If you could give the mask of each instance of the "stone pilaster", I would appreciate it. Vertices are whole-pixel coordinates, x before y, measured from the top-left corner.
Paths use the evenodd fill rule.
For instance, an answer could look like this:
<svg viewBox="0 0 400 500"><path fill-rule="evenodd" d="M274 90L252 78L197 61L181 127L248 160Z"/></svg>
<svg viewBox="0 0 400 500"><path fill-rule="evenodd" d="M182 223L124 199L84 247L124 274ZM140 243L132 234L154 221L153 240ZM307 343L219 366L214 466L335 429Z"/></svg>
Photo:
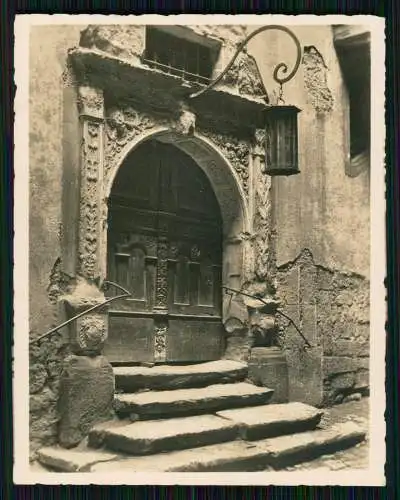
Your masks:
<svg viewBox="0 0 400 500"><path fill-rule="evenodd" d="M81 86L78 90L78 101L82 137L81 148L80 205L80 222L78 263L79 275L91 281L99 277L102 273L100 230L102 200L103 160L103 144L104 99L102 91L94 88Z"/></svg>

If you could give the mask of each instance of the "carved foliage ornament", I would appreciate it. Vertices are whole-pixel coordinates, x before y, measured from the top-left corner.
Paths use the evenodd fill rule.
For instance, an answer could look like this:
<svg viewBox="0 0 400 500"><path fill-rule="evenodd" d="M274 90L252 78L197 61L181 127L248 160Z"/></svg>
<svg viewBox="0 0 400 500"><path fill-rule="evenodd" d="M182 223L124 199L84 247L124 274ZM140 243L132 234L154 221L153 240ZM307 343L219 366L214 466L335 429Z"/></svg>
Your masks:
<svg viewBox="0 0 400 500"><path fill-rule="evenodd" d="M94 278L97 260L98 232L98 184L100 161L101 124L97 122L87 121L84 125L83 150L82 180L80 210L81 229L80 236L80 254L79 252L81 273L88 278Z"/></svg>
<svg viewBox="0 0 400 500"><path fill-rule="evenodd" d="M259 159L256 174L256 183L255 194L256 208L255 227L257 252L256 265L256 273L259 279L265 280L268 276L269 272L270 248L271 226L271 211L272 207L271 200L271 178L265 174L265 131L260 129L255 132L255 142L253 152Z"/></svg>
<svg viewBox="0 0 400 500"><path fill-rule="evenodd" d="M159 360L161 359L165 359L166 355L167 335L168 328L165 325L155 326L154 348L155 354L155 358Z"/></svg>
<svg viewBox="0 0 400 500"><path fill-rule="evenodd" d="M158 262L157 266L156 289L156 307L160 309L166 309L168 304L168 243L165 239L161 238L158 243L158 249L157 256Z"/></svg>
<svg viewBox="0 0 400 500"><path fill-rule="evenodd" d="M113 168L119 157L123 148L136 137L145 131L154 128L156 125L154 118L146 114L140 113L131 107L126 107L122 109L118 108L111 108L107 113L105 129L106 130L105 159L105 175L107 176Z"/></svg>
<svg viewBox="0 0 400 500"><path fill-rule="evenodd" d="M103 118L104 110L103 106L104 104L103 94L101 90L90 87L82 86L78 88L78 105L79 111L82 115L86 115L92 117L99 118Z"/></svg>
<svg viewBox="0 0 400 500"><path fill-rule="evenodd" d="M209 131L202 131L203 134L216 144L226 158L227 158L234 168L238 175L243 189L248 198L249 193L249 160L250 148L246 141L240 140L234 137Z"/></svg>

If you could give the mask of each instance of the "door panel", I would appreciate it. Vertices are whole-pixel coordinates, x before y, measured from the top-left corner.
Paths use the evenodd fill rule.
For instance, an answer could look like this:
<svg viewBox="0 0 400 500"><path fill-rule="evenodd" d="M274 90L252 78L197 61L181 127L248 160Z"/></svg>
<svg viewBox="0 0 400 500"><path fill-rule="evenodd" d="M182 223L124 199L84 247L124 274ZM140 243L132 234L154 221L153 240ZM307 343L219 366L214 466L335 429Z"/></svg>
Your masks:
<svg viewBox="0 0 400 500"><path fill-rule="evenodd" d="M120 169L110 197L109 208L108 259L108 277L132 291L132 297L115 301L110 308L110 330L108 350L115 353L111 359L125 361L190 361L220 358L222 337L221 310L221 221L219 207L206 176L192 160L172 146L151 143L145 145L133 154ZM130 333L122 331L125 327Z"/></svg>

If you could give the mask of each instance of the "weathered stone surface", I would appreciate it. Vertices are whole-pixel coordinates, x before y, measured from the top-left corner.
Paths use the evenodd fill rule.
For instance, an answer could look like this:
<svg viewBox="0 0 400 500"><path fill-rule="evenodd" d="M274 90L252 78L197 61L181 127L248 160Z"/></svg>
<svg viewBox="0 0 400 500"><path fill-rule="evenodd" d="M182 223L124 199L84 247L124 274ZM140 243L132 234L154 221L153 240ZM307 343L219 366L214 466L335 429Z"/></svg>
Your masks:
<svg viewBox="0 0 400 500"><path fill-rule="evenodd" d="M285 354L278 348L261 348L257 347L252 349L249 361L248 370L248 378L259 386L264 386L274 388L274 393L269 401L276 403L283 403L287 402L289 397L288 378L288 369Z"/></svg>
<svg viewBox="0 0 400 500"><path fill-rule="evenodd" d="M240 426L240 434L243 439L248 440L254 440L286 434L290 434L312 429L317 426L323 414L323 412L311 406L296 402L285 404L273 404L251 408L244 408L217 412L217 415L230 420Z"/></svg>
<svg viewBox="0 0 400 500"><path fill-rule="evenodd" d="M29 367L29 382L30 394L34 394L40 391L44 386L48 377L46 369L43 364L36 364Z"/></svg>
<svg viewBox="0 0 400 500"><path fill-rule="evenodd" d="M355 373L353 372L348 372L344 373L340 373L336 375L329 379L331 390L338 391L346 389L353 387L353 386L355 382Z"/></svg>
<svg viewBox="0 0 400 500"><path fill-rule="evenodd" d="M369 342L366 340L357 341L353 340L336 340L332 337L333 338L329 338L330 342L324 343L324 353L326 356L359 357L368 357L370 349Z"/></svg>
<svg viewBox="0 0 400 500"><path fill-rule="evenodd" d="M341 449L345 449L358 443L365 439L365 431L358 425L352 422L347 422L334 425L327 429L312 431L285 436L269 440L259 441L258 445L266 447L270 451L269 463L276 469L292 464L298 463L304 460L309 460L324 454L335 452Z"/></svg>
<svg viewBox="0 0 400 500"><path fill-rule="evenodd" d="M276 471L285 466L299 463L304 460L316 457L352 446L364 440L365 432L357 425L351 422L347 422L342 424L338 424L327 430L316 430L288 436L281 436L249 443L244 441L238 441L157 455L119 460L105 464L100 463L91 467L91 472L195 472L250 471L265 470L272 466Z"/></svg>
<svg viewBox="0 0 400 500"><path fill-rule="evenodd" d="M220 360L216 361L192 365L178 366L180 365L157 365L149 368L143 367L114 367L114 371L116 388L124 390L126 392L134 392L143 389L170 389L188 387L199 387L217 383L226 383L244 379L247 373L247 365L242 363L230 360Z"/></svg>
<svg viewBox="0 0 400 500"><path fill-rule="evenodd" d="M182 418L178 418L159 421L136 422L123 426L102 429L102 438L105 446L110 449L136 455L145 455L168 451L208 445L233 440L238 436L238 426L235 422L212 415L205 415ZM89 446L92 441L98 442L95 429L89 434Z"/></svg>
<svg viewBox="0 0 400 500"><path fill-rule="evenodd" d="M338 373L351 372L356 371L360 369L369 369L369 359L367 358L336 357L325 357L323 362L324 372L325 378Z"/></svg>
<svg viewBox="0 0 400 500"><path fill-rule="evenodd" d="M246 383L238 383L236 384L217 384L202 388L181 389L170 391L155 391L136 394L116 394L114 402L117 413L122 414L136 413L145 420L155 416L169 416L198 413L203 413L230 408L265 404L271 397L273 389L262 388Z"/></svg>
<svg viewBox="0 0 400 500"><path fill-rule="evenodd" d="M55 446L53 447L48 447L38 450L38 459L42 465L49 467L57 471L68 472L84 472L89 470L92 465L101 462L107 462L118 457L116 454L85 449L79 450L68 450Z"/></svg>
<svg viewBox="0 0 400 500"><path fill-rule="evenodd" d="M121 459L105 464L100 463L91 467L91 472L160 472L237 472L265 470L267 466L268 450L259 448L255 443L247 443L243 441L235 441L203 447L148 456Z"/></svg>
<svg viewBox="0 0 400 500"><path fill-rule="evenodd" d="M289 401L299 401L316 406L321 404L323 395L322 372L322 348L317 346L310 349L305 349L304 342L297 334L297 340L291 344L291 348L285 349L288 366L289 392Z"/></svg>
<svg viewBox="0 0 400 500"><path fill-rule="evenodd" d="M360 389L365 389L369 387L370 379L369 374L369 370L359 370L355 375L355 385L354 383L355 388Z"/></svg>
<svg viewBox="0 0 400 500"><path fill-rule="evenodd" d="M79 443L88 433L91 427L97 423L109 419L112 414L112 403L114 395L114 377L112 367L104 356L89 357L72 355L65 359L61 385L60 410L61 418L59 432L60 445L67 447L72 447Z"/></svg>
<svg viewBox="0 0 400 500"><path fill-rule="evenodd" d="M250 336L243 337L239 337L233 336L226 339L226 348L224 358L229 360L233 360L246 363L248 361L251 345L252 347L253 340Z"/></svg>
<svg viewBox="0 0 400 500"><path fill-rule="evenodd" d="M362 397L361 393L357 392L352 394L351 394L343 398L343 403L346 403L354 401L359 401L363 398Z"/></svg>

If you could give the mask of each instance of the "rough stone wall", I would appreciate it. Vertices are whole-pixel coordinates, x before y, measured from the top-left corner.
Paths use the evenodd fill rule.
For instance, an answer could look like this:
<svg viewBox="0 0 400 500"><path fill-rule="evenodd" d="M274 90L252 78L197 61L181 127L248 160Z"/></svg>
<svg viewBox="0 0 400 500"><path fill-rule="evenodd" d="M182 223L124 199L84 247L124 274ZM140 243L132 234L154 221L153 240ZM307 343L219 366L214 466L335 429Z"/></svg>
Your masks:
<svg viewBox="0 0 400 500"><path fill-rule="evenodd" d="M311 251L305 250L296 260L278 268L277 274L278 288L282 302L282 311L292 318L311 345L308 349L304 341L285 318L280 318L280 343L289 360L290 398L294 399L304 394L319 404L329 405L342 402L345 398L361 396L368 391L369 361L369 281L357 274L330 270L315 263Z"/></svg>
<svg viewBox="0 0 400 500"><path fill-rule="evenodd" d="M81 26L32 26L30 34L30 99L29 103L30 125L29 148L30 188L30 209L29 214L30 236L29 256L30 318L30 338L36 338L58 324L60 320L57 301L68 282L61 269L61 238L62 234L61 213L63 154L62 147L62 75L65 69L67 50L78 43ZM30 345L30 427L31 455L41 445L55 442L57 433L58 412L57 407L59 382L62 360L68 351L67 342L62 331L37 344Z"/></svg>

